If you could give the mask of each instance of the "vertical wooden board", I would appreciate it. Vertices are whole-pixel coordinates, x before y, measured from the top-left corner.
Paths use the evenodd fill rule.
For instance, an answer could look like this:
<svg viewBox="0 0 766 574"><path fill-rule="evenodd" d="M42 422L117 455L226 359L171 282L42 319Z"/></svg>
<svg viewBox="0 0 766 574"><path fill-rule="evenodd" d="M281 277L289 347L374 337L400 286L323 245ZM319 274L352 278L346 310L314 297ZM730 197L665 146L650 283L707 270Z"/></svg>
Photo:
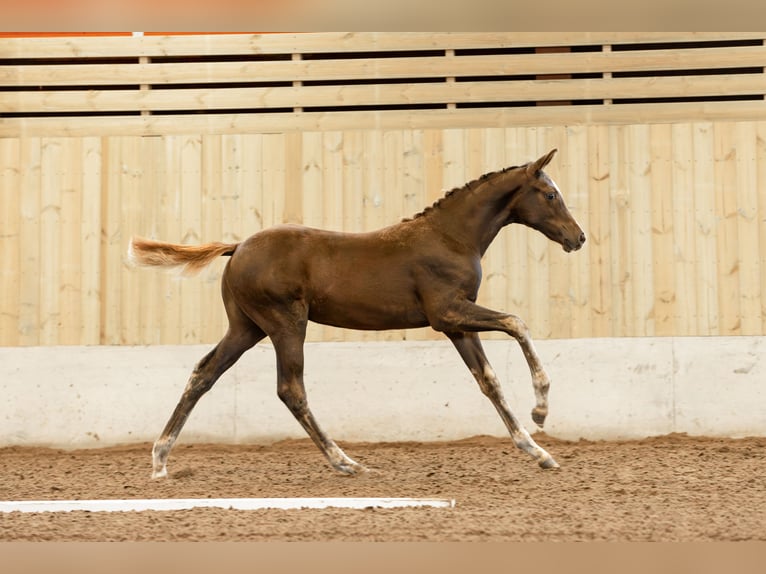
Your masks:
<svg viewBox="0 0 766 574"><path fill-rule="evenodd" d="M19 318L20 298L19 285L21 281L21 210L20 206L22 193L21 182L21 140L17 138L0 138L0 260L3 264L0 268L0 346L15 346L19 344Z"/></svg>
<svg viewBox="0 0 766 574"><path fill-rule="evenodd" d="M760 274L761 296L761 307L760 311L761 321L761 329L760 334L766 334L766 122L761 121L756 123L756 170L757 174L759 237L758 250L760 254Z"/></svg>
<svg viewBox="0 0 766 574"><path fill-rule="evenodd" d="M204 135L202 139L201 158L202 171L201 184L202 235L205 242L220 241L223 236L222 217L222 197L223 190L221 164L222 160L222 137L218 135ZM227 323L221 297L221 286L222 274L226 261L212 263L201 275L203 296L201 313L202 329L201 342L214 343L224 335Z"/></svg>
<svg viewBox="0 0 766 574"><path fill-rule="evenodd" d="M675 292L673 336L688 336L697 334L697 284L700 280L698 266L696 248L697 229L695 219L696 212L694 187L695 183L694 172L693 137L694 125L689 123L672 125L671 132L672 149L671 186L667 192L672 194L673 242L673 255Z"/></svg>
<svg viewBox="0 0 766 574"><path fill-rule="evenodd" d="M119 162L120 210L117 230L110 245L110 258L114 259L114 265L118 266L121 287L120 294L120 344L138 344L141 339L141 292L142 286L140 274L134 272L126 265L126 252L130 236L141 231L144 208L143 203L143 186L147 178L142 153L142 138L135 136L121 137Z"/></svg>
<svg viewBox="0 0 766 574"><path fill-rule="evenodd" d="M59 343L61 316L61 297L62 225L61 221L62 203L63 149L65 139L61 138L43 138L41 148L42 185L40 199L40 228L41 264L38 279L40 283L40 344L45 345L55 345Z"/></svg>
<svg viewBox="0 0 766 574"><path fill-rule="evenodd" d="M262 228L285 223L285 204L286 200L285 179L285 134L266 134L262 136L260 173L261 177L260 189L262 220Z"/></svg>
<svg viewBox="0 0 766 574"><path fill-rule="evenodd" d="M739 122L733 125L735 142L737 147L736 160L736 176L733 183L736 206L737 240L736 244L739 268L739 291L740 295L739 308L741 320L741 335L761 335L761 300L762 296L761 273L761 255L759 247L759 221L756 136L756 125L752 122Z"/></svg>
<svg viewBox="0 0 766 574"><path fill-rule="evenodd" d="M633 286L633 303L631 319L634 336L653 336L655 332L654 299L654 275L652 245L652 193L650 143L650 130L648 125L629 126L630 149L629 160L631 169L629 177L632 233L628 238L631 257L630 280Z"/></svg>
<svg viewBox="0 0 766 574"><path fill-rule="evenodd" d="M104 162L102 170L101 231L100 266L101 270L100 283L101 300L100 337L101 344L112 345L120 344L120 327L121 323L120 300L122 291L120 277L121 271L119 247L120 239L121 195L121 137L108 137L103 140L103 152Z"/></svg>
<svg viewBox="0 0 766 574"><path fill-rule="evenodd" d="M81 245L82 198L83 192L83 143L82 138L67 138L62 140L61 207L61 263L60 274L61 278L60 289L60 324L58 344L73 345L81 344L81 336L83 331L81 301L81 269L87 262L83 260Z"/></svg>
<svg viewBox="0 0 766 574"><path fill-rule="evenodd" d="M81 296L80 303L82 332L80 336L80 345L94 345L100 343L101 296L100 287L101 275L100 258L101 238L102 160L102 151L101 138L97 137L83 137L80 168L82 172L82 179L80 237L81 266L80 271Z"/></svg>
<svg viewBox="0 0 766 574"><path fill-rule="evenodd" d="M42 179L41 157L42 139L29 137L21 139L20 154L20 189L24 191L20 195L20 224L19 233L21 248L20 256L19 293L19 306L18 341L21 346L40 345L40 289L41 259L40 214Z"/></svg>
<svg viewBox="0 0 766 574"><path fill-rule="evenodd" d="M697 312L698 325L696 330L698 335L717 335L722 334L719 321L719 305L717 293L719 265L716 242L719 225L716 212L715 156L713 132L714 124L706 122L694 124L693 139L694 169L694 194L697 252L698 279L696 288Z"/></svg>
<svg viewBox="0 0 766 574"><path fill-rule="evenodd" d="M222 136L221 149L221 198L222 228L223 232L222 241L227 242L238 242L245 239L242 223L243 215L241 211L241 196L243 192L243 158L242 143L245 136L236 134Z"/></svg>
<svg viewBox="0 0 766 574"><path fill-rule="evenodd" d="M465 148L466 144L465 130L459 129L447 129L442 132L443 160L443 183L445 192L461 186L467 182L469 178L467 174L465 158L466 154Z"/></svg>
<svg viewBox="0 0 766 574"><path fill-rule="evenodd" d="M588 258L589 280L589 309L591 324L589 337L608 337L614 335L612 320L612 248L610 218L610 192L611 186L609 129L605 126L589 126L588 131L589 150L588 181L589 185L588 192L588 224L585 230L586 238L585 250Z"/></svg>
<svg viewBox="0 0 766 574"><path fill-rule="evenodd" d="M385 205L387 197L384 179L384 168L386 161L383 150L383 133L378 130L368 130L363 133L362 145L365 151L362 165L363 199L363 230L368 231L379 229L390 223L386 220Z"/></svg>
<svg viewBox="0 0 766 574"><path fill-rule="evenodd" d="M275 225L275 196L279 191L264 189L264 148L267 136L263 134L246 134L241 141L242 152L241 175L241 187L239 191L237 201L242 214L241 225L238 232L243 240L259 230Z"/></svg>
<svg viewBox="0 0 766 574"><path fill-rule="evenodd" d="M402 175L403 203L401 217L390 223L395 223L406 217L410 217L419 212L426 206L427 198L425 187L424 170L424 144L422 130L406 130L402 132L403 142Z"/></svg>
<svg viewBox="0 0 766 574"><path fill-rule="evenodd" d="M654 336L672 336L675 331L676 301L673 214L674 191L672 187L672 126L668 124L656 124L649 127L650 146L651 224L651 245L653 274L654 322Z"/></svg>
<svg viewBox="0 0 766 574"><path fill-rule="evenodd" d="M322 183L323 153L322 132L307 132L302 134L302 189L303 221L305 225L312 227L321 227L323 223L323 196Z"/></svg>
<svg viewBox="0 0 766 574"><path fill-rule="evenodd" d="M715 156L714 179L715 209L716 217L719 222L716 239L717 251L719 263L717 291L719 306L721 335L741 335L742 327L740 308L740 262L737 244L738 240L737 218L738 212L736 184L738 147L735 137L733 123L716 123L713 130Z"/></svg>
<svg viewBox="0 0 766 574"><path fill-rule="evenodd" d="M364 153L362 134L358 131L348 131L343 133L343 149L342 153L343 177L342 186L343 204L343 230L349 232L358 232L363 231L365 189L363 189L362 168Z"/></svg>
<svg viewBox="0 0 766 574"><path fill-rule="evenodd" d="M612 175L610 193L611 264L612 290L612 316L614 336L629 336L638 334L632 327L633 287L631 262L632 254L630 250L633 231L632 218L630 217L631 199L629 184L629 174L632 167L628 162L629 136L627 128L623 126L610 126L610 166L609 171Z"/></svg>
<svg viewBox="0 0 766 574"><path fill-rule="evenodd" d="M343 159L344 133L339 131L324 132L322 162L323 218L320 228L343 231Z"/></svg>
<svg viewBox="0 0 766 574"><path fill-rule="evenodd" d="M431 205L444 195L443 173L443 130L430 129L424 131L422 136L423 146L423 172L425 195L422 205L415 212L419 212Z"/></svg>
<svg viewBox="0 0 766 574"><path fill-rule="evenodd" d="M182 244L199 244L207 241L202 232L202 170L201 135L179 136L180 155L179 178L179 195ZM201 307L208 303L203 297L203 279L199 276L185 278L180 284L181 301L180 334L180 344L200 344L203 325Z"/></svg>
<svg viewBox="0 0 766 574"><path fill-rule="evenodd" d="M299 224L303 223L303 135L299 132L289 132L284 139L284 163L285 167L284 182L285 204L283 218L284 222Z"/></svg>

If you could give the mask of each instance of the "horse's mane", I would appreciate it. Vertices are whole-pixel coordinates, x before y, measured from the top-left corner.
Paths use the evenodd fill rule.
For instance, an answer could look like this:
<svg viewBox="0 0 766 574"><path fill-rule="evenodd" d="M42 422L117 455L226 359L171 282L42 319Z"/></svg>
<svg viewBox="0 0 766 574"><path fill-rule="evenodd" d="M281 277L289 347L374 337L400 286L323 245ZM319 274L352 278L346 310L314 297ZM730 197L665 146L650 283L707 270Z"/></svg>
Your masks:
<svg viewBox="0 0 766 574"><path fill-rule="evenodd" d="M478 185L496 176L518 168L519 166L513 166L483 174L479 178L472 180L465 184L445 192L444 196L437 200L430 206L426 207L423 211L417 213L409 218L403 218L401 222L408 222L425 216L432 211L441 207L444 201L451 197L464 191L473 189Z"/></svg>

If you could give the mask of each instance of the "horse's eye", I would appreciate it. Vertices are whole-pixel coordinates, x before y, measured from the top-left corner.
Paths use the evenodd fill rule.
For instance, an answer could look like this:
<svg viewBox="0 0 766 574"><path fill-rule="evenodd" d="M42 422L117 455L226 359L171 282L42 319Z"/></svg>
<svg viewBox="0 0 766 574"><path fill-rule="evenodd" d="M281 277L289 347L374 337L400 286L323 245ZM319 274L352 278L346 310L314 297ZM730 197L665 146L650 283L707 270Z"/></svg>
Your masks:
<svg viewBox="0 0 766 574"><path fill-rule="evenodd" d="M551 192L546 195L546 198L547 200L551 200L555 199L556 196L555 193Z"/></svg>

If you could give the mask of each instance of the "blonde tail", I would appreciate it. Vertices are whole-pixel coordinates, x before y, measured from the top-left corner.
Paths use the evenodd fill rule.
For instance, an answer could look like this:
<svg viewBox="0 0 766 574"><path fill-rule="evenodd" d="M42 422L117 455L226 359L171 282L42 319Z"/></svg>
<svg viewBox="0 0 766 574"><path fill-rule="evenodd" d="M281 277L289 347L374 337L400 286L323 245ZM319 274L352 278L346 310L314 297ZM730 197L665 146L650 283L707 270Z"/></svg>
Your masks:
<svg viewBox="0 0 766 574"><path fill-rule="evenodd" d="M133 264L141 266L176 267L183 266L182 273L186 275L193 275L199 272L216 258L220 256L231 256L240 243L224 243L216 242L200 245L185 245L168 243L137 237L132 237L128 247L128 258Z"/></svg>

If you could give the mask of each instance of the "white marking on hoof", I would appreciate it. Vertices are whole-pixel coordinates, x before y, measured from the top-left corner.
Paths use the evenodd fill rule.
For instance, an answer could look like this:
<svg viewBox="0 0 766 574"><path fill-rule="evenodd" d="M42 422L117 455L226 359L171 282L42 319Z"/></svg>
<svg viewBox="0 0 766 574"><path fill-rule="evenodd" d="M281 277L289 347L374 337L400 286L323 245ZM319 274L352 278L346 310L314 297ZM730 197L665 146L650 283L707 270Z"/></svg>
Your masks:
<svg viewBox="0 0 766 574"><path fill-rule="evenodd" d="M166 478L168 473L166 467L163 466L160 470L153 470L151 478L153 479Z"/></svg>
<svg viewBox="0 0 766 574"><path fill-rule="evenodd" d="M559 469L560 465L549 455L547 453L545 456L538 460L538 463L541 468L548 470L552 470Z"/></svg>

